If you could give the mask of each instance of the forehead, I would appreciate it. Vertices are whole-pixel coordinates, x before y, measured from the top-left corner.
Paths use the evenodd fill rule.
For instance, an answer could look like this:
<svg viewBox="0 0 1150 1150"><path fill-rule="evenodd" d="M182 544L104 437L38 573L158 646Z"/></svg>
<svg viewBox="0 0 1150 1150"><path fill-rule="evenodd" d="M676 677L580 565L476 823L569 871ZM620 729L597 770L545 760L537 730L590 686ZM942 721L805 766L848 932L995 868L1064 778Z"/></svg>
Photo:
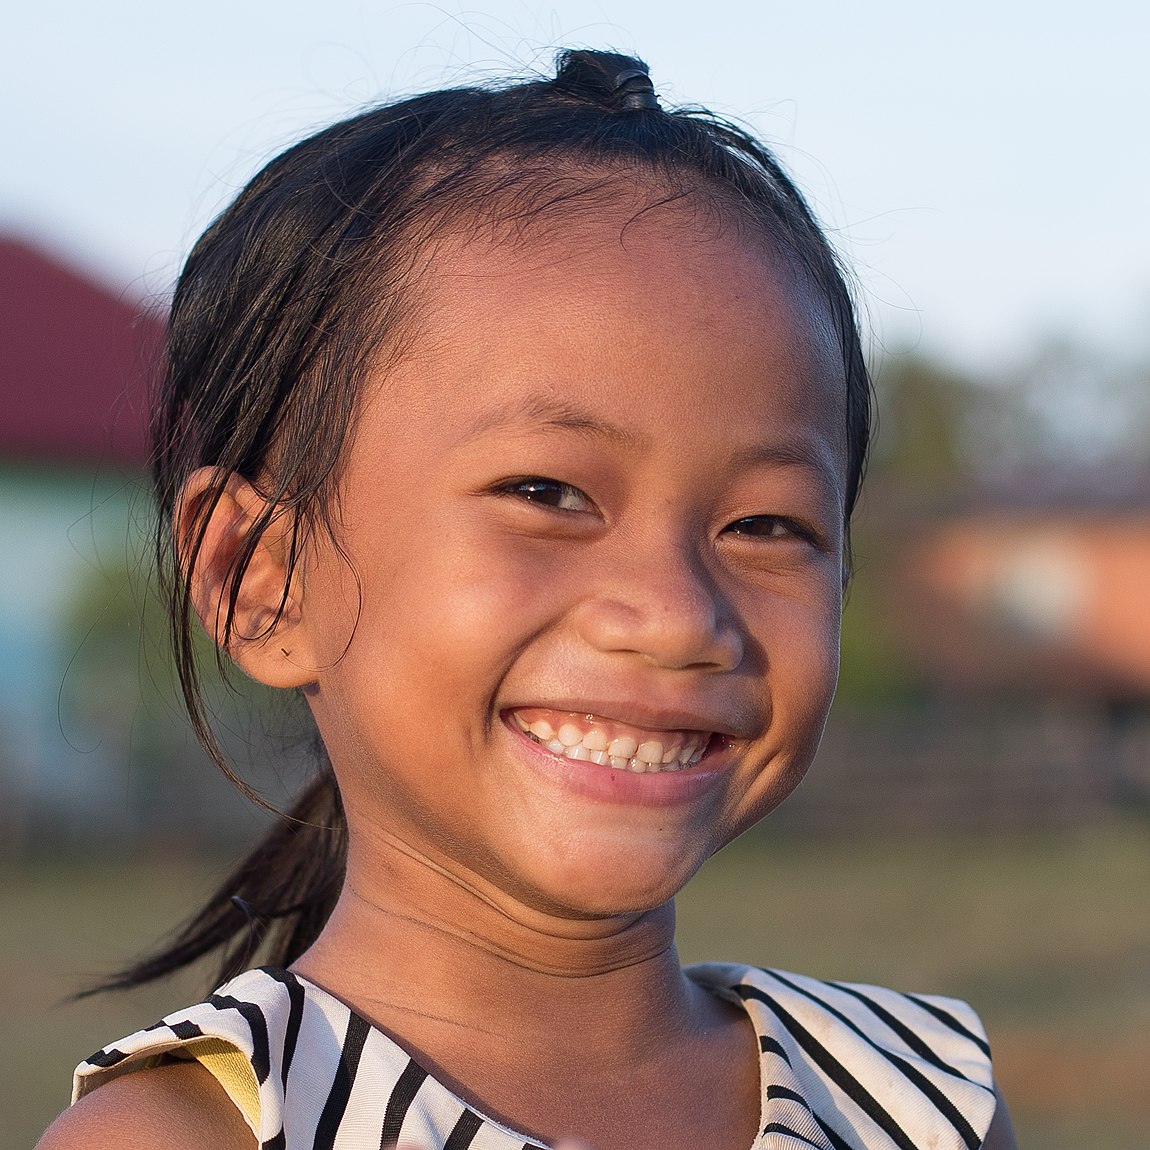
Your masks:
<svg viewBox="0 0 1150 1150"><path fill-rule="evenodd" d="M514 232L496 226L449 233L433 245L414 294L412 335L386 377L384 392L443 420L460 407L472 413L523 403L524 410L558 404L650 419L655 402L671 438L692 422L726 420L732 440L761 432L767 422L805 428L826 441L836 456L846 459L845 380L836 334L824 300L794 263L754 227L703 209L687 197L661 202L621 202L568 213Z"/></svg>

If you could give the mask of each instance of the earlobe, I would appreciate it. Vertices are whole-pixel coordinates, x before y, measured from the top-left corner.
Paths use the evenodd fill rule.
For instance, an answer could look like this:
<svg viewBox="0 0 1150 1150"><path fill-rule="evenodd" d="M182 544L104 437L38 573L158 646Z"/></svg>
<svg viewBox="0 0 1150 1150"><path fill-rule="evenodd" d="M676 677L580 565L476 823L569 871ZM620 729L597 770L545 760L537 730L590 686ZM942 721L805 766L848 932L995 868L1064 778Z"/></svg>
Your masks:
<svg viewBox="0 0 1150 1150"><path fill-rule="evenodd" d="M246 674L267 686L293 688L314 682L301 632L302 610L299 573L295 569L294 523L288 515L278 514L248 481L234 472L222 477L218 469L202 468L193 473L184 485L173 525L181 567L189 581L190 599L205 630Z"/></svg>

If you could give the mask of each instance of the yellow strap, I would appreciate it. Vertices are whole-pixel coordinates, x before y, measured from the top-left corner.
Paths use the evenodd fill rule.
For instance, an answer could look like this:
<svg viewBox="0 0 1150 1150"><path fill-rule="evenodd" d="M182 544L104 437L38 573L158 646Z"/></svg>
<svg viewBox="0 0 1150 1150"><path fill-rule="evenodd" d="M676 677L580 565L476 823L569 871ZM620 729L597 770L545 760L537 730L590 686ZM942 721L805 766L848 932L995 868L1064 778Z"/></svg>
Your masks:
<svg viewBox="0 0 1150 1150"><path fill-rule="evenodd" d="M220 1084L254 1131L259 1132L261 1111L257 1080L249 1060L240 1050L218 1038L192 1039L176 1052L179 1056L193 1059L201 1064Z"/></svg>

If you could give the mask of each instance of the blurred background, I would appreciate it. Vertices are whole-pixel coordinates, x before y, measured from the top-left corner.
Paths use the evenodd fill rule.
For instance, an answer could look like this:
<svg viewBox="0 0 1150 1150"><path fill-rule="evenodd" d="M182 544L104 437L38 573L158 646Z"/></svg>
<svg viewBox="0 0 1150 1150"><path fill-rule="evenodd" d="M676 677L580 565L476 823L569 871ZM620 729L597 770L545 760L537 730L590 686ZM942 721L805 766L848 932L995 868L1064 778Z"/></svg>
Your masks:
<svg viewBox="0 0 1150 1150"><path fill-rule="evenodd" d="M547 69L555 45L612 46L644 55L665 101L699 101L752 125L793 170L859 280L882 416L868 489L855 530L856 576L845 621L842 683L822 752L806 783L774 817L710 863L681 899L684 957L743 960L969 998L984 1016L1024 1148L1142 1150L1150 1143L1150 250L1148 8L1126 0L1081 4L972 0L959 9L899 1L787 3L560 0L544 7L492 0L473 8L350 0L169 4L47 2L4 9L0 188L0 1150L27 1148L67 1098L70 1068L80 1057L201 991L194 974L178 986L68 1005L66 995L148 944L196 905L265 822L206 765L181 723L164 652L164 623L150 591L143 385L162 335L164 302L190 242L263 161L309 129L380 98L491 75ZM297 786L307 766L290 709L249 706L220 687L217 704L227 744L246 776L275 803Z"/></svg>

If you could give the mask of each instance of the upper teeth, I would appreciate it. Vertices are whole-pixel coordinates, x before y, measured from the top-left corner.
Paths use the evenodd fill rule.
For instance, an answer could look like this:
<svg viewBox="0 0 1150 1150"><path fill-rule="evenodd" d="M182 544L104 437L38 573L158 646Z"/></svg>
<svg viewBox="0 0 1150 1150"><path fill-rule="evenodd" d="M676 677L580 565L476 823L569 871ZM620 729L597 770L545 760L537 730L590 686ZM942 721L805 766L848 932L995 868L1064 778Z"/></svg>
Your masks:
<svg viewBox="0 0 1150 1150"><path fill-rule="evenodd" d="M702 758L711 736L703 732L643 732L588 715L567 714L544 717L533 711L517 712L513 716L520 729L554 753L571 759L587 761L637 773L681 770L693 765Z"/></svg>

